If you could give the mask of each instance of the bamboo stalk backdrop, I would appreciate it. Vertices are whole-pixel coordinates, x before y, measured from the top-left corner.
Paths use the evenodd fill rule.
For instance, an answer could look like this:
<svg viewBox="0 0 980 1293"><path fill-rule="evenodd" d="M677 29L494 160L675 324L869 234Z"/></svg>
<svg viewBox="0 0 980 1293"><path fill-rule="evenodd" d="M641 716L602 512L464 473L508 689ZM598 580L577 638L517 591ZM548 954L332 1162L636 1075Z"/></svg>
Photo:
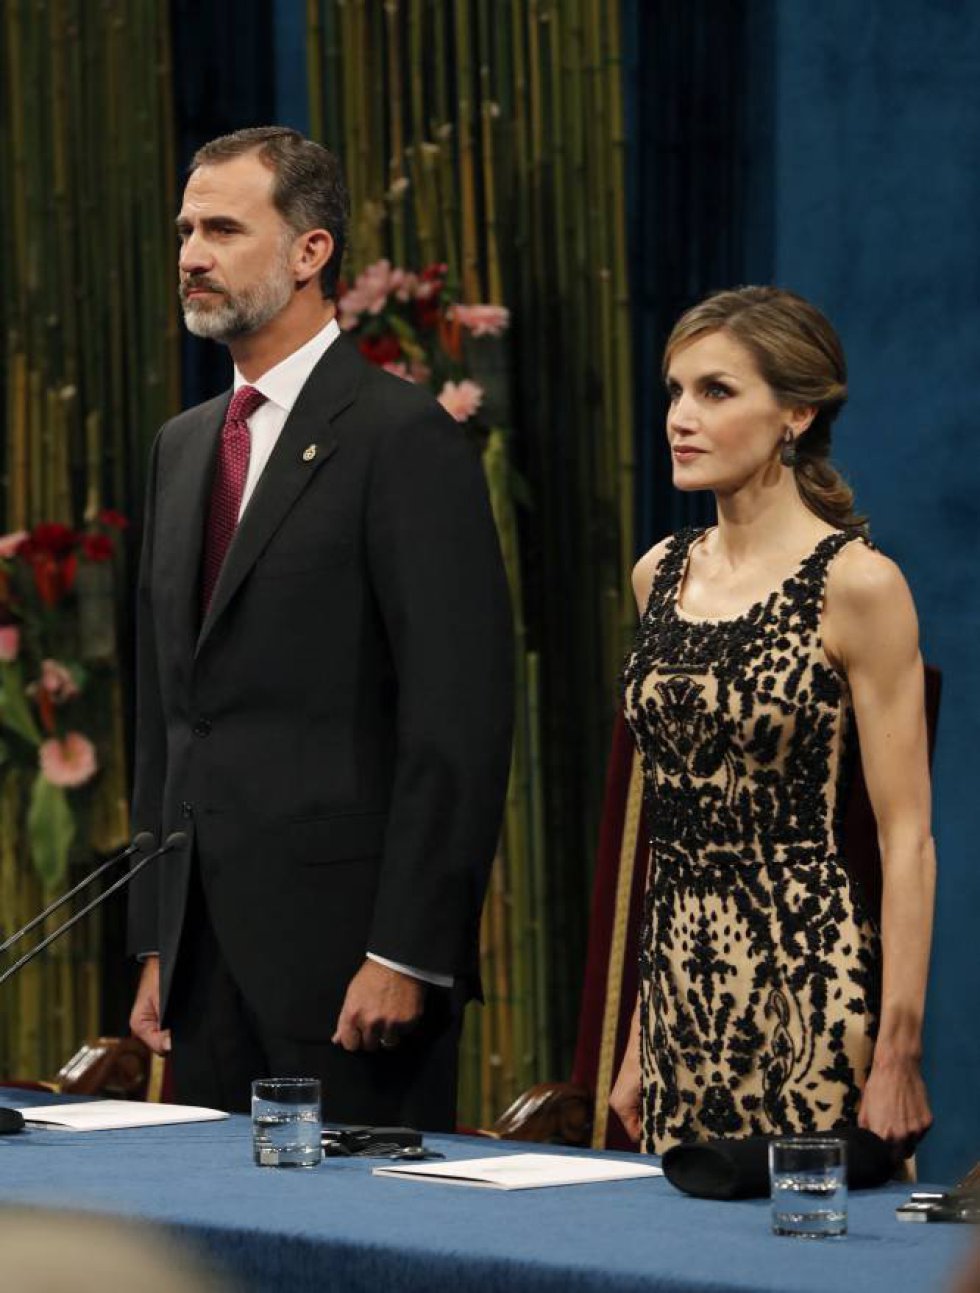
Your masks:
<svg viewBox="0 0 980 1293"><path fill-rule="evenodd" d="M486 1125L534 1078L565 1075L574 1039L599 806L618 670L632 629L633 471L618 0L308 0L308 70L313 133L342 154L354 204L349 274L383 254L412 267L444 259L465 300L500 302L512 308L509 399L499 399L484 462L515 599L520 697L506 820L484 923L483 967L489 1008L468 1018L463 1057L463 1109L468 1120ZM49 519L78 523L104 505L131 510L140 500L148 440L179 402L171 220L176 203L167 0L4 0L0 104L0 296L5 344L0 451L0 531ZM98 930L93 928L25 976L0 1014L0 1070L49 1074L98 1022ZM0 925L8 929L41 904L16 830L24 789L9 775L0 782ZM125 831L121 706L116 698L113 755L92 829L106 846ZM530 483L530 508L515 505L514 463Z"/></svg>
<svg viewBox="0 0 980 1293"><path fill-rule="evenodd" d="M443 259L467 302L490 301L511 307L512 437L493 433L484 459L515 598L519 659L519 696L514 760L504 831L485 913L482 958L488 1008L467 1020L463 1054L462 1115L486 1126L531 1080L564 1075L570 1065L583 963L593 855L618 671L633 629L634 609L627 576L633 560L633 481L631 371L625 241L624 145L618 0L308 0L308 66L312 133L341 154L350 184L353 212L349 275L383 255L413 267ZM531 483L531 509L516 517L509 453Z"/></svg>
<svg viewBox="0 0 980 1293"><path fill-rule="evenodd" d="M143 467L152 433L179 406L176 297L174 288L172 214L176 206L167 0L3 0L3 75L0 81L0 294L5 352L3 383L4 432L0 440L0 533L51 520L78 525L105 506L129 511L141 499ZM85 1036L99 1032L99 923L85 923L7 986L0 1016L0 1073L51 1076ZM44 896L28 864L22 827L26 788L0 766L0 926L9 931L43 905ZM109 849L127 835L127 798L122 707L118 689L104 721L111 737L87 836L93 846Z"/></svg>

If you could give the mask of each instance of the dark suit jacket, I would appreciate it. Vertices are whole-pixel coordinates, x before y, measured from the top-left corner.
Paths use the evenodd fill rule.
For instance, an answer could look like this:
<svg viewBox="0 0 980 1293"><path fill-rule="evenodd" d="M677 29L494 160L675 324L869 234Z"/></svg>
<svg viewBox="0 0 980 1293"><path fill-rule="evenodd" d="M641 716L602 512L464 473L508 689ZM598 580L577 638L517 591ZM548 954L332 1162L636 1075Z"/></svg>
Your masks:
<svg viewBox="0 0 980 1293"><path fill-rule="evenodd" d="M458 977L476 991L479 914L498 833L509 762L513 703L511 618L506 580L477 452L429 394L368 364L344 337L330 347L301 391L234 537L203 624L198 607L202 536L217 445L229 393L184 413L163 426L153 447L139 588L137 738L133 827L164 835L178 828L191 834L215 935L244 995L258 1016L296 1039L323 1040L337 1017L347 983L368 950L405 964ZM161 1011L164 1022L187 902L192 850L154 862L134 884L130 908L130 949L161 952Z"/></svg>

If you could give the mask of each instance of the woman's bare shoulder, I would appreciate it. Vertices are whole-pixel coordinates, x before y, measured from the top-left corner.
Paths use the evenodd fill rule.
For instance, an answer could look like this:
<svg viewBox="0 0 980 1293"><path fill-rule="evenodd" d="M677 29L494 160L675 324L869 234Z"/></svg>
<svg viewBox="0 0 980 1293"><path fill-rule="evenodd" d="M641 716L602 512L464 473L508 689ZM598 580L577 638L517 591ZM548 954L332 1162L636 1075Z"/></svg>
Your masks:
<svg viewBox="0 0 980 1293"><path fill-rule="evenodd" d="M857 614L871 612L877 608L893 605L896 598L903 602L912 598L907 583L898 565L877 549L863 542L850 542L843 547L831 565L827 585L828 603L834 602L844 611Z"/></svg>
<svg viewBox="0 0 980 1293"><path fill-rule="evenodd" d="M846 671L853 664L883 664L893 654L904 656L918 652L918 623L911 591L898 565L882 553L863 543L848 543L834 559L828 573L824 622L824 642L831 659Z"/></svg>
<svg viewBox="0 0 980 1293"><path fill-rule="evenodd" d="M632 586L640 615L645 611L657 570L670 542L670 535L649 549L636 563L632 572Z"/></svg>

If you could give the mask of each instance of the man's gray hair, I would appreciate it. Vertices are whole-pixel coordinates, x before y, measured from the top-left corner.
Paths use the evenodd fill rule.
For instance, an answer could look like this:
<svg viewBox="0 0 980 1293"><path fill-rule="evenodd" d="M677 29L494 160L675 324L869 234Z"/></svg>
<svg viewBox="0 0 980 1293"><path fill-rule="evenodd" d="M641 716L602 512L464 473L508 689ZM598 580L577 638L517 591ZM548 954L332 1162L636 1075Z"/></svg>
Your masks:
<svg viewBox="0 0 980 1293"><path fill-rule="evenodd" d="M213 140L199 148L191 161L190 172L202 165L215 165L254 151L274 175L273 202L289 228L297 235L318 227L327 230L335 242L333 253L321 272L320 281L323 298L335 300L341 263L346 245L349 214L349 199L339 160L329 150L292 129L284 127L254 127L240 130Z"/></svg>

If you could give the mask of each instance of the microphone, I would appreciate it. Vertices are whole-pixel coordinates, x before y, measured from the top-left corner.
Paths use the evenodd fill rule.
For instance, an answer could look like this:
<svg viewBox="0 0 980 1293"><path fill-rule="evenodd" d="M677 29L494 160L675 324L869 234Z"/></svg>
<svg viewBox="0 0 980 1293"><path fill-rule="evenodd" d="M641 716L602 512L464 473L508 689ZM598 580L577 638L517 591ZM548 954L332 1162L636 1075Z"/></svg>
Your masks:
<svg viewBox="0 0 980 1293"><path fill-rule="evenodd" d="M161 847L143 856L129 871L57 928L0 975L0 987L43 950L65 933L114 893L129 884L148 863L168 853L181 848L187 843L187 834L179 831L169 835ZM134 845L144 835L149 833L143 833L134 840Z"/></svg>
<svg viewBox="0 0 980 1293"><path fill-rule="evenodd" d="M145 831L137 834L126 848L100 865L65 894L61 896L4 941L0 946L0 954L4 953L12 946L44 921L47 917L89 885L107 870L138 852L144 853L154 848L156 842L155 835Z"/></svg>
<svg viewBox="0 0 980 1293"><path fill-rule="evenodd" d="M185 832L175 832L169 835L161 847L146 854L145 849L154 845L156 839L148 832L140 832L126 849L103 864L66 894L57 900L15 934L6 940L0 950L4 951L101 874L105 870L137 852L144 852L144 856L124 875L20 958L0 976L0 986L42 951L118 890L127 885L150 862L168 853L183 847L188 842ZM17 1133L23 1130L25 1120L19 1110L0 1107L0 1135Z"/></svg>

